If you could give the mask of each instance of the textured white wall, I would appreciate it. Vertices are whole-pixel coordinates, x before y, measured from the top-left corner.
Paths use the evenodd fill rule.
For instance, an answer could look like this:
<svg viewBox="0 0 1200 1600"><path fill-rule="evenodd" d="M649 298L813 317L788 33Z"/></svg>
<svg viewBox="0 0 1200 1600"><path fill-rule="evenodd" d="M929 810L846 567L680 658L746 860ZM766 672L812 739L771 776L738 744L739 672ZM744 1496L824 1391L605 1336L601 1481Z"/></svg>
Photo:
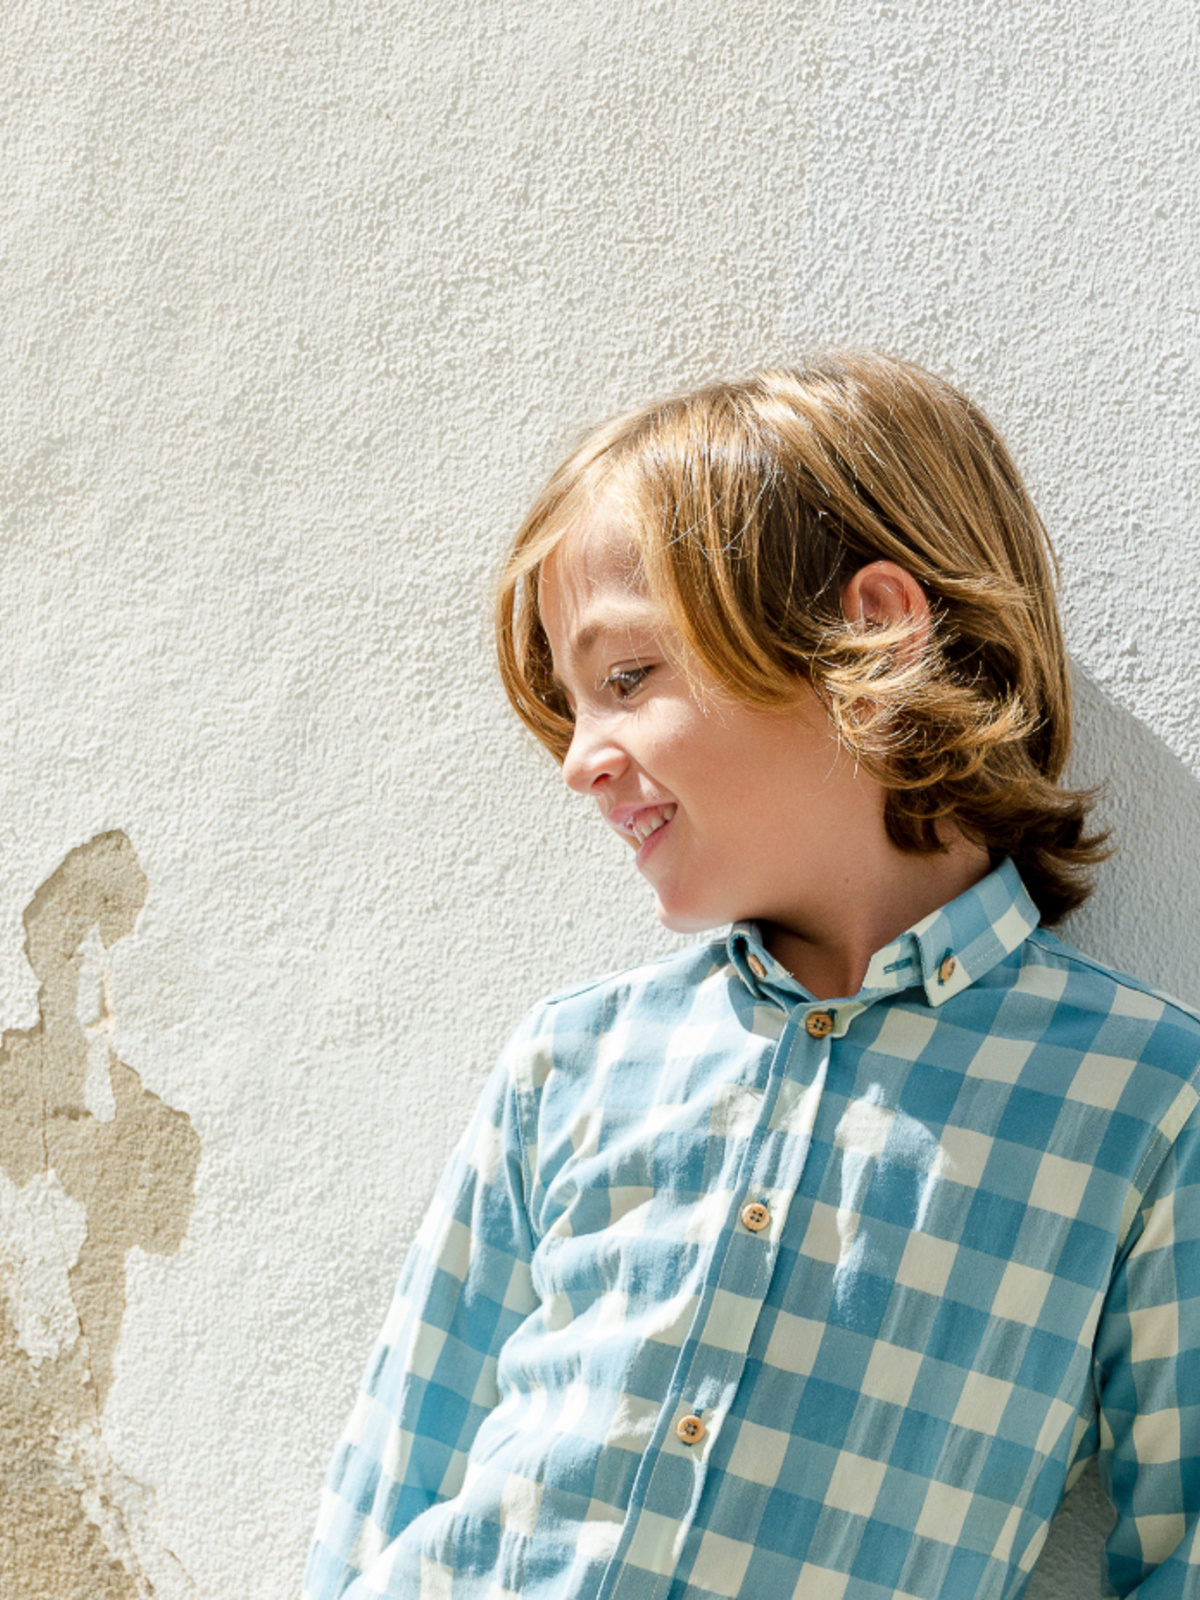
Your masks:
<svg viewBox="0 0 1200 1600"><path fill-rule="evenodd" d="M1200 727L1193 594L1200 296L1196 19L1190 0L936 0L716 4L491 0L485 5L152 5L149 0L45 1L4 19L3 484L8 623L0 637L0 1026L28 1029L38 1016L20 914L68 850L106 828L127 833L150 883L142 920L109 954L117 1054L198 1131L201 1159L188 1238L175 1256L130 1255L127 1306L102 1433L117 1467L158 1496L135 1540L162 1596L277 1598L295 1592L320 1477L419 1211L498 1043L537 993L663 942L629 866L510 723L490 666L487 580L527 497L574 429L625 400L832 338L881 343L959 379L1007 430L1059 543L1084 712L1079 767L1112 780L1125 854L1075 934L1100 954L1199 998ZM1097 1594L1095 1507L1062 1524L1034 1585L1059 1600Z"/></svg>

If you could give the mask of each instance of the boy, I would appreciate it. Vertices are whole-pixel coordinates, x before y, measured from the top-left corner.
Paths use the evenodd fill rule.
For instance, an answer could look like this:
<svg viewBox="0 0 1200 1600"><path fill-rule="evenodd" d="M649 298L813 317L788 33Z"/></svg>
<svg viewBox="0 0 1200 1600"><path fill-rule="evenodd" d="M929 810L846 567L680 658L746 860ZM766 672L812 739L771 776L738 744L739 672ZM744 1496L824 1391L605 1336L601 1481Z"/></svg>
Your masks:
<svg viewBox="0 0 1200 1600"><path fill-rule="evenodd" d="M869 1600L998 1600L1020 1594L1065 1487L1095 1453L1118 1513L1108 1552L1110 1592L1151 1600L1200 1595L1200 1112L1200 1021L1144 985L1108 972L1043 931L1084 899L1104 842L1085 828L1090 796L1059 787L1070 738L1069 687L1044 531L1004 447L971 403L920 369L875 356L833 354L644 408L596 429L552 479L520 531L501 586L498 646L513 706L632 848L669 928L733 927L673 956L552 998L527 1018L505 1052L418 1236L327 1487L306 1584L311 1600L388 1595L413 1600Z"/></svg>

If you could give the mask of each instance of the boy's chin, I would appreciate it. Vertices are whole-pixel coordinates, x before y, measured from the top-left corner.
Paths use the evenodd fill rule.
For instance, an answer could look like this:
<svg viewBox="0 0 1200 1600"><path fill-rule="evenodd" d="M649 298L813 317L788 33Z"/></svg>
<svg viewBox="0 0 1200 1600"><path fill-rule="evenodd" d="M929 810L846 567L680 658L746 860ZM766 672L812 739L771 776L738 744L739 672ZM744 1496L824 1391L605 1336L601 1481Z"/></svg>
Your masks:
<svg viewBox="0 0 1200 1600"><path fill-rule="evenodd" d="M737 918L710 908L688 907L671 903L656 895L655 908L657 919L669 931L680 934L700 934L729 924Z"/></svg>

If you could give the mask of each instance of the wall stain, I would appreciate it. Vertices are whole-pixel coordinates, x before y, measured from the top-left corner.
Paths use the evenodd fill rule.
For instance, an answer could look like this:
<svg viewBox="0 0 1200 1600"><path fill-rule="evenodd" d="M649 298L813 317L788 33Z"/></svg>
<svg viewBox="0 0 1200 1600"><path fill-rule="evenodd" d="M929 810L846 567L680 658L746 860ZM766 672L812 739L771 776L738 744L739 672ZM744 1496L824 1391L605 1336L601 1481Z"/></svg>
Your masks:
<svg viewBox="0 0 1200 1600"><path fill-rule="evenodd" d="M112 1010L103 953L132 931L147 896L147 881L126 834L113 830L71 851L37 892L24 914L27 959L39 983L39 1019L31 1029L6 1031L0 1044L0 1600L188 1600L196 1587L158 1534L155 1496L117 1469L103 1439L101 1420L125 1307L125 1256L134 1247L163 1256L176 1253L185 1235L193 1201L200 1142L186 1114L167 1107L111 1049Z"/></svg>

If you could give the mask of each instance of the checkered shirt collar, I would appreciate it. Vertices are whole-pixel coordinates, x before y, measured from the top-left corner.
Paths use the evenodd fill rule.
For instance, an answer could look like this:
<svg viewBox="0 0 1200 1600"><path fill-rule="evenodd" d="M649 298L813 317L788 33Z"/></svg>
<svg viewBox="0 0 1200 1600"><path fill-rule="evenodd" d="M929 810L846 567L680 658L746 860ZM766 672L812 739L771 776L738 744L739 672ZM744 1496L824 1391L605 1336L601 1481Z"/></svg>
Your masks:
<svg viewBox="0 0 1200 1600"><path fill-rule="evenodd" d="M929 915L875 953L870 962L860 992L853 999L857 1011L886 994L922 985L929 1005L936 1008L986 975L995 965L1020 946L1039 923L1039 914L1012 861L1008 859L968 891ZM730 960L751 992L790 1005L813 998L767 951L760 926L752 921L733 924L726 939ZM751 956L764 971L764 977L757 976Z"/></svg>

